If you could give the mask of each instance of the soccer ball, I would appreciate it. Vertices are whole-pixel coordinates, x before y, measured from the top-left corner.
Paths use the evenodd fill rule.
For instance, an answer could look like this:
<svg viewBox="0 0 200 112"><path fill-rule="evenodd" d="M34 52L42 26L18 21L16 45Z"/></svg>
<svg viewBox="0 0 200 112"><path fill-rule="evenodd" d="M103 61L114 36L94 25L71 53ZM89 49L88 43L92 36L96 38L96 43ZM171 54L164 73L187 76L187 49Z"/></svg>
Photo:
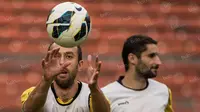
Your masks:
<svg viewBox="0 0 200 112"><path fill-rule="evenodd" d="M91 24L90 17L86 9L80 5L76 3L70 2L65 2L59 4L52 9L47 19L46 23L48 35L52 38L55 43L63 47L72 47L77 46L83 43L87 38L91 30Z"/></svg>

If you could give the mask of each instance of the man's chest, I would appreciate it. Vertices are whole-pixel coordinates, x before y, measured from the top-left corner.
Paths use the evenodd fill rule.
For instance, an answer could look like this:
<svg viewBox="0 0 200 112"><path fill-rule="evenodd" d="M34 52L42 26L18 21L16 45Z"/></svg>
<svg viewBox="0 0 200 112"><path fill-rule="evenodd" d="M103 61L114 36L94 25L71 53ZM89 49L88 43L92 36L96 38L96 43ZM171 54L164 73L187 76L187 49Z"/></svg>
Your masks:
<svg viewBox="0 0 200 112"><path fill-rule="evenodd" d="M163 94L150 94L142 95L138 94L134 95L128 94L130 95L121 95L117 98L114 99L116 100L113 100L111 108L112 108L113 112L164 112L164 110L166 106L168 101L166 96Z"/></svg>
<svg viewBox="0 0 200 112"><path fill-rule="evenodd" d="M89 111L89 107L88 98L83 98L77 97L74 101L68 104L59 104L58 101L55 100L55 98L51 98L47 99L44 107L44 112L87 112Z"/></svg>

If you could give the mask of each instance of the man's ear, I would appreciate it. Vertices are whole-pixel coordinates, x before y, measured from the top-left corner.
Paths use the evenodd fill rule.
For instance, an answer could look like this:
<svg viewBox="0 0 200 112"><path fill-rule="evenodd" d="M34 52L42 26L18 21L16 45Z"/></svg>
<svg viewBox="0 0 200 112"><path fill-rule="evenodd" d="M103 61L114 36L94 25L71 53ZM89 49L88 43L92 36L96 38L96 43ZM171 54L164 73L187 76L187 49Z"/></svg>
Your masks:
<svg viewBox="0 0 200 112"><path fill-rule="evenodd" d="M82 71L83 69L83 62L85 61L81 60L80 60L78 64L78 71Z"/></svg>
<svg viewBox="0 0 200 112"><path fill-rule="evenodd" d="M129 53L128 58L129 63L135 65L137 64L137 60L138 60L136 55L132 53Z"/></svg>

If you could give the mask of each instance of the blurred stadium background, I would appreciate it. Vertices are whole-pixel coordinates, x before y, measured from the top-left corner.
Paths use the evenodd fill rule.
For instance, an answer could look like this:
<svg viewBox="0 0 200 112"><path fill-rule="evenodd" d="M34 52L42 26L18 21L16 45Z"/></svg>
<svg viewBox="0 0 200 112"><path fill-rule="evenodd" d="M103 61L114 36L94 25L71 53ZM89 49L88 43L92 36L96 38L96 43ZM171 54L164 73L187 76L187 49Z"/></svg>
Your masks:
<svg viewBox="0 0 200 112"><path fill-rule="evenodd" d="M200 79L199 75L200 71L200 57L200 45L200 13L199 0L145 0L76 0L76 2L84 6L88 11L92 19L93 27L90 37L82 46L84 58L85 59L88 54L94 55L99 54L100 58L103 62L101 75L99 81L101 87L115 80L118 76L123 74L124 69L121 57L121 53L123 42L128 36L135 34L146 34L159 41L159 45L163 64L160 68L159 75L156 79L166 84L171 88L173 95L173 106L176 112L199 112L200 108ZM20 94L26 89L37 84L40 79L42 73L41 64L41 59L45 56L50 40L47 35L45 27L45 22L50 9L59 3L65 1L59 0L0 0L0 61L0 112L20 112ZM84 71L79 73L80 79L84 81L87 76Z"/></svg>

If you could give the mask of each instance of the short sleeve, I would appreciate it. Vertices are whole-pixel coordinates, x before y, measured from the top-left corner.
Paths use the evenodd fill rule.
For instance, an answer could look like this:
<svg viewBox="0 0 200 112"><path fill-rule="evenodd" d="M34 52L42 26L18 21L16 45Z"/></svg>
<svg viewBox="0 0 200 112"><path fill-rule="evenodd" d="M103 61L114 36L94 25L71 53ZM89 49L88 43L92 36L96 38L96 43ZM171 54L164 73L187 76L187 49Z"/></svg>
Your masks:
<svg viewBox="0 0 200 112"><path fill-rule="evenodd" d="M27 100L30 94L35 88L36 87L32 87L28 89L23 92L21 96L21 104L23 105L26 100Z"/></svg>
<svg viewBox="0 0 200 112"><path fill-rule="evenodd" d="M170 89L168 89L169 93L169 97L167 106L165 110L165 112L173 112L172 103L172 94Z"/></svg>

